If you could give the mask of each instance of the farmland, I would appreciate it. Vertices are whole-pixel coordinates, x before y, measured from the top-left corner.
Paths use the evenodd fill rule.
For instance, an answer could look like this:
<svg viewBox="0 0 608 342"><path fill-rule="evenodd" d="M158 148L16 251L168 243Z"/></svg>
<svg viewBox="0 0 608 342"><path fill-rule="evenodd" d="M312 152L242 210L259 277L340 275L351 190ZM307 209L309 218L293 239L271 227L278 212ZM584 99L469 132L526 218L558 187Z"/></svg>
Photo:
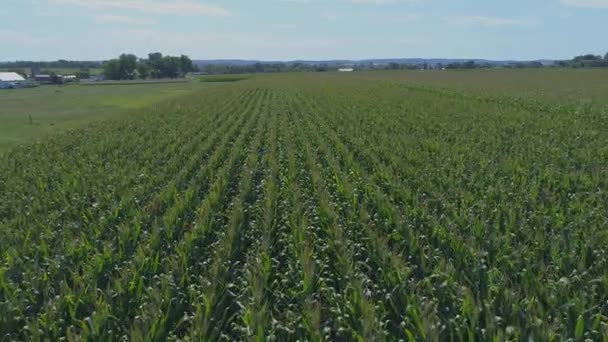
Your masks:
<svg viewBox="0 0 608 342"><path fill-rule="evenodd" d="M131 83L109 84L103 82L104 87L95 85L89 86L70 85L62 86L46 86L28 89L4 90L0 91L0 154L11 147L30 143L45 136L75 128L97 121L124 116L130 111L136 110L187 94L202 87L198 82L162 84L135 84Z"/></svg>
<svg viewBox="0 0 608 342"><path fill-rule="evenodd" d="M594 95L583 101L537 95L532 89L544 87L546 93L567 92L552 82L543 85L531 81L514 93L498 85L488 92L437 81L416 80L404 73L270 75L199 88L111 119L99 120L14 148L0 156L0 331L6 340L77 339L102 340L413 340L603 340L608 331L608 107Z"/></svg>
<svg viewBox="0 0 608 342"><path fill-rule="evenodd" d="M445 87L474 92L479 95L502 95L506 94L517 97L530 97L539 98L552 103L569 103L573 102L589 104L599 104L608 105L608 81L608 69L515 69L511 70L495 69L468 71L459 70L455 71L412 71L392 72L386 71L365 73L354 75L359 78L363 76L369 79L384 80L407 82L414 85L425 85L435 87Z"/></svg>

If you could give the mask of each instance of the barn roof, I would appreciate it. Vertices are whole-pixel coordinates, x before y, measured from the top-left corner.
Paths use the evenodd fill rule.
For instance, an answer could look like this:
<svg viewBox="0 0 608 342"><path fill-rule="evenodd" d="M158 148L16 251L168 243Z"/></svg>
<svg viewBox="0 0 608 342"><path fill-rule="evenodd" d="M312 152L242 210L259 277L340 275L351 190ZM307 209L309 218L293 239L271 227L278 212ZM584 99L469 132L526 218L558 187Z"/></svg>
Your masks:
<svg viewBox="0 0 608 342"><path fill-rule="evenodd" d="M0 81L10 82L21 81L25 81L25 79L20 75L14 72L0 72Z"/></svg>

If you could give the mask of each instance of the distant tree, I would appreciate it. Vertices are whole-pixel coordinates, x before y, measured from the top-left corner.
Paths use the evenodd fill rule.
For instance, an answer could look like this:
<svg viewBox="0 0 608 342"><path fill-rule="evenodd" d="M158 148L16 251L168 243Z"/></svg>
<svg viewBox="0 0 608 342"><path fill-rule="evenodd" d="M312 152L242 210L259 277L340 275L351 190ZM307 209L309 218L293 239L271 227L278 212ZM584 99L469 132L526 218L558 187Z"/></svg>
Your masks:
<svg viewBox="0 0 608 342"><path fill-rule="evenodd" d="M304 63L296 62L292 64L290 66L293 71L302 71L300 70L306 67L302 64Z"/></svg>
<svg viewBox="0 0 608 342"><path fill-rule="evenodd" d="M172 78L176 78L180 76L181 70L181 61L180 57L166 56L162 58L160 73L160 77Z"/></svg>
<svg viewBox="0 0 608 342"><path fill-rule="evenodd" d="M107 79L114 80L131 80L135 78L135 71L137 67L137 57L132 54L121 54L118 59L113 59L108 61L104 63L103 68L103 73Z"/></svg>
<svg viewBox="0 0 608 342"><path fill-rule="evenodd" d="M106 61L103 65L103 73L107 79L112 80L121 80L120 75L121 77L120 70L120 63L118 59L111 59L113 60Z"/></svg>
<svg viewBox="0 0 608 342"><path fill-rule="evenodd" d="M163 57L162 53L157 52L155 53L150 53L148 56L149 74L150 74L152 78L158 78L162 77L161 72L163 61Z"/></svg>
<svg viewBox="0 0 608 342"><path fill-rule="evenodd" d="M399 63L393 62L392 62L388 64L388 69L395 70L401 69L400 68L400 67Z"/></svg>
<svg viewBox="0 0 608 342"><path fill-rule="evenodd" d="M325 72L329 69L328 68L326 64L320 64L315 67L315 70L318 72Z"/></svg>
<svg viewBox="0 0 608 342"><path fill-rule="evenodd" d="M471 60L464 63L463 62L462 68L465 69L472 69L476 68L476 63L473 61Z"/></svg>
<svg viewBox="0 0 608 342"><path fill-rule="evenodd" d="M180 68L183 74L187 73L195 70L195 68L192 61L189 57L185 55L181 55L180 58Z"/></svg>
<svg viewBox="0 0 608 342"><path fill-rule="evenodd" d="M149 68L148 61L144 59L140 59L138 62L137 67L137 71L139 78L144 79L148 78L150 71L149 73Z"/></svg>
<svg viewBox="0 0 608 342"><path fill-rule="evenodd" d="M608 53L606 53L604 57L604 60L607 61L608 61Z"/></svg>
<svg viewBox="0 0 608 342"><path fill-rule="evenodd" d="M578 62L581 61L590 61L601 60L602 58L601 56L597 56L592 54L588 54L584 55L578 56L574 58L574 61Z"/></svg>
<svg viewBox="0 0 608 342"><path fill-rule="evenodd" d="M131 80L135 78L135 71L137 68L137 62L138 60L136 55L130 54L122 54L119 58L120 80Z"/></svg>

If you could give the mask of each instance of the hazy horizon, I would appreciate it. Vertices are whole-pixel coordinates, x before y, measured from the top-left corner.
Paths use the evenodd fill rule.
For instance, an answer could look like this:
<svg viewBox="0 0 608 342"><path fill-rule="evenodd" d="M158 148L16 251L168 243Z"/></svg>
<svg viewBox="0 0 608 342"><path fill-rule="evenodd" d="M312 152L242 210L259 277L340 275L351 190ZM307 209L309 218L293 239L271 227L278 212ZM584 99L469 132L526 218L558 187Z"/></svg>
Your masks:
<svg viewBox="0 0 608 342"><path fill-rule="evenodd" d="M75 60L105 60L123 53L133 53L141 57L156 50L168 54L185 54L196 60L232 59L269 61L394 59L398 58L519 60L568 59L580 54L605 54L608 46L601 46L601 26L608 12L608 0L540 0L533 3L522 0L507 2L474 0L459 3L442 0L263 0L254 5L244 0L209 1L187 0L171 1L149 0L5 0L0 13L0 41L4 47L0 51L0 61L30 60L49 61L60 59Z"/></svg>

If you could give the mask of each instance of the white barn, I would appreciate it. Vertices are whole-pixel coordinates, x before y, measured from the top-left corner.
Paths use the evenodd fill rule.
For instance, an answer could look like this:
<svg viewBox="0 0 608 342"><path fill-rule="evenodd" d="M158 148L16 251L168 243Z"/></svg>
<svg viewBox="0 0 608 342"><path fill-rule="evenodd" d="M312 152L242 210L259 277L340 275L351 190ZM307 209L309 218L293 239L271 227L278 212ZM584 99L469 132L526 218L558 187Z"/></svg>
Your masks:
<svg viewBox="0 0 608 342"><path fill-rule="evenodd" d="M17 73L13 72L0 72L0 89L15 88L19 87L26 81L22 76Z"/></svg>

